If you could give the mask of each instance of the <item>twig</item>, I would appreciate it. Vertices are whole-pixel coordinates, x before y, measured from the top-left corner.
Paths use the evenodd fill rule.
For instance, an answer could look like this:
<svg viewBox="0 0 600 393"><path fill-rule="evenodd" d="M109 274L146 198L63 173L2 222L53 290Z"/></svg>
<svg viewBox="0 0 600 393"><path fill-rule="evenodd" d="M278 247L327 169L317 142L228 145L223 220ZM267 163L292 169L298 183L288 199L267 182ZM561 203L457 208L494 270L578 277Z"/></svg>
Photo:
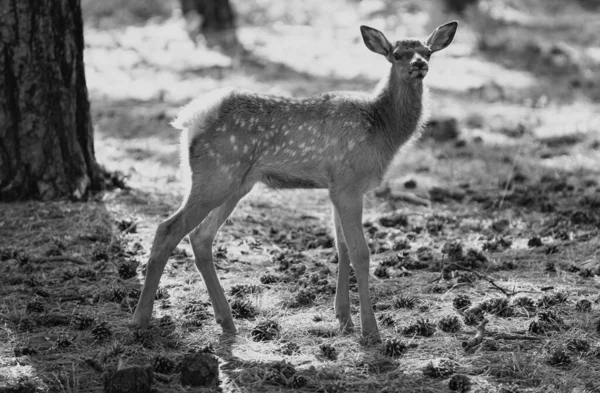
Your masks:
<svg viewBox="0 0 600 393"><path fill-rule="evenodd" d="M487 276L477 272L472 269L463 267L457 264L452 264L447 266L446 265L446 269L460 270L469 272L475 275L480 279L484 280L488 282L496 289L502 292L505 296L509 298L517 294L522 293L539 293L542 291L529 291L525 290L513 291L509 293L508 291L497 284L492 279ZM443 270L439 277L433 281L438 281L442 278Z"/></svg>
<svg viewBox="0 0 600 393"><path fill-rule="evenodd" d="M88 263L86 261L73 256L63 255L58 256L36 257L30 256L29 261L36 263L53 262L57 262L62 261L71 262L80 265L87 265Z"/></svg>
<svg viewBox="0 0 600 393"><path fill-rule="evenodd" d="M217 270L221 270L227 273L232 269L222 267L220 264L216 263L214 263L214 265Z"/></svg>
<svg viewBox="0 0 600 393"><path fill-rule="evenodd" d="M155 372L154 373L154 378L158 381L164 383L170 383L172 378L167 375Z"/></svg>
<svg viewBox="0 0 600 393"><path fill-rule="evenodd" d="M133 222L130 225L121 232L125 233L128 233L136 229L137 225L141 222L141 220L137 220Z"/></svg>
<svg viewBox="0 0 600 393"><path fill-rule="evenodd" d="M82 301L86 300L86 297L81 295L69 295L67 296L59 297L58 300L58 302L69 301Z"/></svg>
<svg viewBox="0 0 600 393"><path fill-rule="evenodd" d="M477 332L476 332L475 336L462 343L462 346L464 349L466 351L480 344L483 340L485 333L485 328L489 321L488 319L484 319L477 328Z"/></svg>
<svg viewBox="0 0 600 393"><path fill-rule="evenodd" d="M432 204L429 200L420 197L412 193L399 191L390 192L390 197L395 201L402 201L416 205L425 206L429 206Z"/></svg>

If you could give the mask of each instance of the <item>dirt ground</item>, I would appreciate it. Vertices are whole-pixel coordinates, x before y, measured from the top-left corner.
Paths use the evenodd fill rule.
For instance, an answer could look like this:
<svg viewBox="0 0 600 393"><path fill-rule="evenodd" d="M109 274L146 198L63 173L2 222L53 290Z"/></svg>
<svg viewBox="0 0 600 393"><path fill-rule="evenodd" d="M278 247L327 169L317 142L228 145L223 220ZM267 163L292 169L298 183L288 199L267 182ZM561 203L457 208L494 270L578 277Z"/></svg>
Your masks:
<svg viewBox="0 0 600 393"><path fill-rule="evenodd" d="M117 367L153 366L156 392L190 391L182 386L181 360L192 353L213 352L219 362L219 389L225 392L600 392L600 109L600 11L582 7L577 1L484 2L464 16L446 15L437 2L317 0L288 5L265 0L235 3L241 18L238 36L248 53L232 55L190 42L183 18L164 5L160 17L121 19L84 1L87 77L95 127L97 159L128 187L99 193L83 204L66 201L0 204L0 392L100 392ZM426 81L432 90L432 122L421 141L402 151L383 186L365 197L364 227L372 251L371 288L384 343L366 345L357 334L340 334L332 307L337 269L327 193L323 190L274 191L258 185L239 205L215 240L215 259L223 287L234 307L239 335L222 337L186 239L171 257L163 278L150 330L136 332L127 326L142 285L144 268L156 226L178 208L184 189L179 172L179 132L168 125L182 105L207 91L230 85L273 94L304 96L332 90L369 90L387 70L386 62L364 48L357 26L368 23L391 37L422 36L444 21L457 18L462 22L453 45L433 59ZM353 320L358 321L358 294L353 286L351 293Z"/></svg>

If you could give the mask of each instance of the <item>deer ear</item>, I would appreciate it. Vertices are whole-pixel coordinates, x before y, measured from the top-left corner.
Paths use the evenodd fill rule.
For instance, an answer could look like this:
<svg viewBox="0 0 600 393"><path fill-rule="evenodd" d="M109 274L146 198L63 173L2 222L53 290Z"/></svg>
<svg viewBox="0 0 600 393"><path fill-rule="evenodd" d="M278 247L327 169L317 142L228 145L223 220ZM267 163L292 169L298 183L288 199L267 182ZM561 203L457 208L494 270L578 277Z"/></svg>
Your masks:
<svg viewBox="0 0 600 393"><path fill-rule="evenodd" d="M380 31L370 27L366 26L361 26L360 28L361 32L364 42L368 49L376 53L386 56L391 52L392 46L385 36Z"/></svg>
<svg viewBox="0 0 600 393"><path fill-rule="evenodd" d="M437 27L426 40L426 45L434 52L441 50L445 48L451 44L455 35L458 25L458 21L453 21Z"/></svg>

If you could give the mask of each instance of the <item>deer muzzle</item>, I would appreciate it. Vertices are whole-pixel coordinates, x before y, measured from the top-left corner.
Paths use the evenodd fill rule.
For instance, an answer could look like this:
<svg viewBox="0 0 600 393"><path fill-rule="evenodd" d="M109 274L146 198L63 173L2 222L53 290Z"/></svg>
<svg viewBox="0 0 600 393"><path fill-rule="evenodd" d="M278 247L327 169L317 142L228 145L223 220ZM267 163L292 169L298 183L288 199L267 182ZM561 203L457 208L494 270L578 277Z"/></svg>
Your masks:
<svg viewBox="0 0 600 393"><path fill-rule="evenodd" d="M428 71L428 64L425 62L414 62L410 64L409 73L410 77L412 78L421 79L425 77L427 75Z"/></svg>

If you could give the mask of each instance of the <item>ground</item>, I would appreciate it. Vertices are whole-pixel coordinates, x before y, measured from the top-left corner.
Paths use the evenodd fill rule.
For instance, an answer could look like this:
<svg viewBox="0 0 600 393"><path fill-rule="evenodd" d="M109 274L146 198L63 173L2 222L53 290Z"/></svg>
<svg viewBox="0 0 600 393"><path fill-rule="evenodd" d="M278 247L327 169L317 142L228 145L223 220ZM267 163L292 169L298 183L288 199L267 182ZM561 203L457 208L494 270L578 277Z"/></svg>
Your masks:
<svg viewBox="0 0 600 393"><path fill-rule="evenodd" d="M153 366L158 392L184 391L176 364L189 352L213 351L220 364L220 388L226 392L443 392L448 390L486 392L599 392L600 354L600 240L600 127L599 96L600 42L598 13L575 2L486 2L462 16L444 14L437 2L313 1L286 7L274 1L236 2L241 19L238 35L247 52L231 54L191 43L183 20L172 8L152 2L163 17L148 20L135 1L118 16L92 2L83 2L86 19L86 72L95 126L97 159L128 186L100 193L85 202L25 202L0 205L0 295L0 392L101 392L104 376L118 367ZM371 288L384 343L365 344L358 333L341 335L332 309L336 270L327 192L320 190L273 191L259 185L242 201L215 240L215 259L224 288L237 313L238 336L224 336L214 321L207 293L187 242L182 242L166 267L149 332L131 330L127 325L143 280L144 267L157 224L177 209L184 191L179 172L178 132L168 124L183 104L209 90L230 85L276 94L302 96L333 90L371 90L388 65L364 47L357 26L368 23L392 37L424 35L443 22L457 17L461 22L454 44L434 57L426 80L432 90L432 124L421 141L402 151L385 184L365 197L364 229L372 249ZM358 295L351 291L353 318L358 323Z"/></svg>

